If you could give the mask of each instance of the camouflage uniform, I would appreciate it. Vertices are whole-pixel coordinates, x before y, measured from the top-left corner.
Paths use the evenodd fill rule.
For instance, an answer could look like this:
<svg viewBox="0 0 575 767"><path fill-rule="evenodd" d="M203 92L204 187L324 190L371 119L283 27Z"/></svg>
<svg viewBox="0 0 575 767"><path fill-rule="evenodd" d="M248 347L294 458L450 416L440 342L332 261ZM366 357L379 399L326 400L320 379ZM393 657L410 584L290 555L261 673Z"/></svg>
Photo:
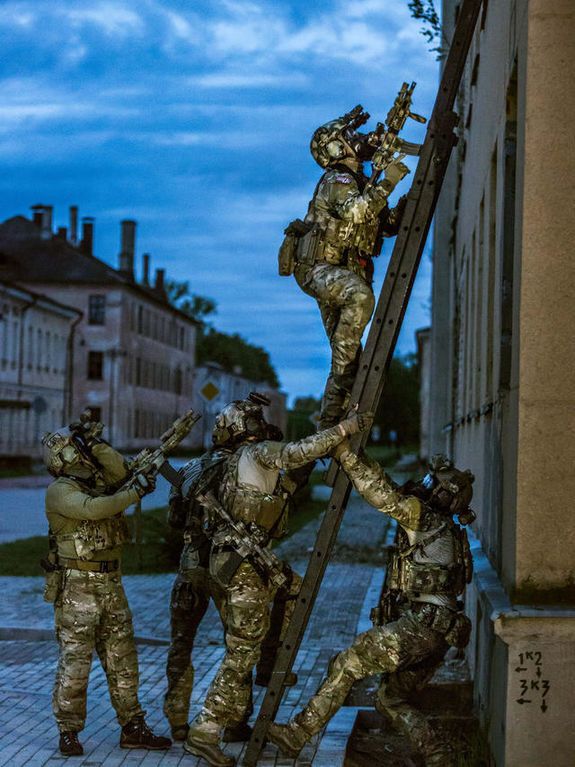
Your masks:
<svg viewBox="0 0 575 767"><path fill-rule="evenodd" d="M194 742L217 744L223 727L240 721L249 702L249 689L246 682L260 656L260 649L270 625L270 605L274 596L274 589L247 558L239 566L225 587L226 643L226 654L208 693L202 710L191 725L186 746L193 748ZM271 537L281 534L287 496L280 480L280 471L298 468L326 454L344 438L341 425L313 435L297 442L285 443L268 440L240 445L226 462L222 480L217 492L218 500L231 516L246 523L253 522L265 529ZM221 576L229 556L225 547L214 546L210 559L210 570L216 579ZM301 580L296 576L292 581L284 598L286 608L280 642L291 615Z"/></svg>
<svg viewBox="0 0 575 767"><path fill-rule="evenodd" d="M92 447L93 454L103 469L93 480L82 480L67 476L58 477L49 487L46 494L46 512L52 533L56 540L62 576L61 590L55 602L55 625L59 648L59 659L53 697L53 709L60 732L77 732L83 729L86 716L86 696L93 651L97 652L106 675L112 703L121 726L144 714L138 700L138 668L131 614L121 582L119 566L122 544L129 540L129 532L122 512L140 499L138 493L132 489L105 495L109 487L122 481L127 474L122 456L104 442ZM102 572L79 569L85 566L94 568L101 564Z"/></svg>
<svg viewBox="0 0 575 767"><path fill-rule="evenodd" d="M391 212L386 201L395 185L387 179L365 191L367 179L361 171L352 171L347 165L339 164L328 168L320 180L309 206L305 223L318 225L321 231L321 244L312 260L306 257L305 246L299 248L294 274L300 287L318 301L323 323L332 348L332 363L323 398L320 422L323 428L332 425L340 419L345 411L357 370L363 332L372 315L375 300L371 285L373 272L372 256L379 254L382 235L392 236L397 233L403 203Z"/></svg>
<svg viewBox="0 0 575 767"><path fill-rule="evenodd" d="M343 704L354 682L374 674L384 672L384 680L378 692L376 708L403 728L425 756L427 765L446 767L452 763L449 749L434 733L423 714L405 701L408 695L423 687L441 663L449 645L465 646L469 635L469 621L458 609L456 596L465 582L466 534L448 515L434 510L413 496L403 496L396 492L378 463L346 451L341 457L341 464L358 491L368 503L398 521L400 555L387 566L396 574L388 585L399 597L388 621L358 636L350 648L336 655L331 661L326 679L302 711L286 725L270 725L270 739L291 755L299 751L306 741L321 729Z"/></svg>

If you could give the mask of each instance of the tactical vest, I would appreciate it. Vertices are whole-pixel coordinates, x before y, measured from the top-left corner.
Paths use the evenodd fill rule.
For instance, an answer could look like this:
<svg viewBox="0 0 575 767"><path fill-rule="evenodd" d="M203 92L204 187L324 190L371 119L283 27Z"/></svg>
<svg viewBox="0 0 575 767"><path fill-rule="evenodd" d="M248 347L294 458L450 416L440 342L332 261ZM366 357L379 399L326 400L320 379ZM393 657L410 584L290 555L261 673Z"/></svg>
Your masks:
<svg viewBox="0 0 575 767"><path fill-rule="evenodd" d="M221 486L218 495L220 501L228 513L234 518L247 524L253 522L266 531L273 538L281 538L285 531L288 501L289 494L284 490L280 477L273 493L269 494L250 488L238 486L238 465L245 446L239 449L227 459Z"/></svg>
<svg viewBox="0 0 575 767"><path fill-rule="evenodd" d="M183 529L184 546L181 553L179 569L181 574L199 567L208 567L211 542L204 528L204 512L202 506L195 501L197 494L217 489L227 453L219 451L206 454L189 462L181 471L182 477L182 486L176 491L171 493L168 516L168 522L174 529Z"/></svg>
<svg viewBox="0 0 575 767"><path fill-rule="evenodd" d="M339 170L331 167L321 178L309 207L308 217L313 219L313 228L299 240L296 256L297 263L311 266L317 263L326 263L345 266L363 276L366 262L377 254L381 245L380 236L380 216L368 214L367 220L361 223L341 219L333 215L327 210L315 206L316 194L327 174ZM340 172L354 177L361 192L365 184L365 179L347 168L340 168Z"/></svg>
<svg viewBox="0 0 575 767"><path fill-rule="evenodd" d="M131 541L131 534L127 521L123 515L101 520L78 520L75 531L59 534L55 534L56 542L73 541L78 559L89 560L95 552L114 548Z"/></svg>
<svg viewBox="0 0 575 767"><path fill-rule="evenodd" d="M386 586L389 591L399 592L409 600L425 595L439 595L455 597L463 592L465 585L471 581L473 568L472 559L466 530L447 517L440 527L415 544L411 545L404 530L398 527L398 544L389 559ZM415 561L416 551L424 552L427 546L444 535L450 535L453 543L454 563L446 565Z"/></svg>

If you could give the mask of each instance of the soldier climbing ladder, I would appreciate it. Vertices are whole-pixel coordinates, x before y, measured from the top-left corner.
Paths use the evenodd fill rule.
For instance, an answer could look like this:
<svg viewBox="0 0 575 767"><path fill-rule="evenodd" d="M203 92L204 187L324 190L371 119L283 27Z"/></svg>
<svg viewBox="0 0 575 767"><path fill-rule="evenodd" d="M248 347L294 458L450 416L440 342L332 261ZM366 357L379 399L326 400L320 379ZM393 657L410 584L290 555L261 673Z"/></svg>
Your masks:
<svg viewBox="0 0 575 767"><path fill-rule="evenodd" d="M460 7L454 35L443 71L438 94L430 120L400 229L388 267L352 393L351 406L358 404L360 411L375 410L378 403L430 227L435 208L452 151L458 140L454 130L458 122L458 116L452 111L481 6L483 0L464 0ZM264 745L269 725L275 719L281 700L285 678L293 666L319 588L336 539L352 486L343 471L337 470L331 497L320 528L289 628L282 646L243 761L245 767L254 767ZM368 435L357 435L351 443L358 450Z"/></svg>

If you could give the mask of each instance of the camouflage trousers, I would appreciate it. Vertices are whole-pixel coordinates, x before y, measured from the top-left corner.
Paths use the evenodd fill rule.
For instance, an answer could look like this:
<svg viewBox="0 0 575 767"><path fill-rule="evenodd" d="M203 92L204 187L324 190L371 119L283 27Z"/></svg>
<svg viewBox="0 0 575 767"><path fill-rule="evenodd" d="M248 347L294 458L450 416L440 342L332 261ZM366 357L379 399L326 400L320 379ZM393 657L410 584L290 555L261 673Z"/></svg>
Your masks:
<svg viewBox="0 0 575 767"><path fill-rule="evenodd" d="M449 763L444 746L430 727L425 716L405 700L409 695L425 685L441 663L448 648L443 632L430 627L437 612L447 610L430 605L421 605L404 611L397 620L373 628L357 637L351 647L335 656L330 663L327 676L316 693L301 712L293 720L310 737L321 730L343 704L354 682L374 674L384 672L384 680L377 694L376 708L403 729L426 758L426 764L447 767Z"/></svg>
<svg viewBox="0 0 575 767"><path fill-rule="evenodd" d="M302 580L295 572L288 592L284 595L283 621L275 643L268 633L270 628L270 610L275 594L274 588L266 584L249 562L243 562L234 575L226 591L225 612L227 625L225 634L226 654L206 697L202 710L190 726L189 737L207 742L218 742L222 728L241 722L250 703L251 687L251 674L260 657L262 644L268 638L270 648L280 644L292 614Z"/></svg>
<svg viewBox="0 0 575 767"><path fill-rule="evenodd" d="M207 568L200 567L177 576L172 589L170 604L171 638L166 670L168 687L164 700L164 712L172 728L187 724L194 679L194 668L192 664L192 654L195 637L199 626L208 608L211 598L214 602L224 625L225 592L211 577Z"/></svg>
<svg viewBox="0 0 575 767"><path fill-rule="evenodd" d="M345 413L357 371L361 349L361 338L373 312L375 299L371 286L360 276L349 269L342 266L320 263L305 271L300 267L296 268L295 276L301 288L318 301L323 323L331 346L332 362L323 397L320 419L320 428L326 428L336 424Z"/></svg>
<svg viewBox="0 0 575 767"><path fill-rule="evenodd" d="M55 627L59 648L59 657L53 697L53 710L60 731L81 731L85 725L87 689L93 654L95 649L107 678L111 700L119 722L123 726L135 716L144 715L138 700L138 663L131 614L119 574L105 574L72 570L65 570L62 592L55 605Z"/></svg>

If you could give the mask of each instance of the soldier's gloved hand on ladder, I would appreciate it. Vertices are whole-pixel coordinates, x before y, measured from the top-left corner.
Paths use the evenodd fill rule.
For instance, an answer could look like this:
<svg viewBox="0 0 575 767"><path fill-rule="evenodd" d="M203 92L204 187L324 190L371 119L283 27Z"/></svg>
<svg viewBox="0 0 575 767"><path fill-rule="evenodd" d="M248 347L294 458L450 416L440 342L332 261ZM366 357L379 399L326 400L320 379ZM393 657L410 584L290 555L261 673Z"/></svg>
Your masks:
<svg viewBox="0 0 575 767"><path fill-rule="evenodd" d="M346 437L370 429L375 415L371 412L367 411L363 413L354 412L339 423L339 428Z"/></svg>

